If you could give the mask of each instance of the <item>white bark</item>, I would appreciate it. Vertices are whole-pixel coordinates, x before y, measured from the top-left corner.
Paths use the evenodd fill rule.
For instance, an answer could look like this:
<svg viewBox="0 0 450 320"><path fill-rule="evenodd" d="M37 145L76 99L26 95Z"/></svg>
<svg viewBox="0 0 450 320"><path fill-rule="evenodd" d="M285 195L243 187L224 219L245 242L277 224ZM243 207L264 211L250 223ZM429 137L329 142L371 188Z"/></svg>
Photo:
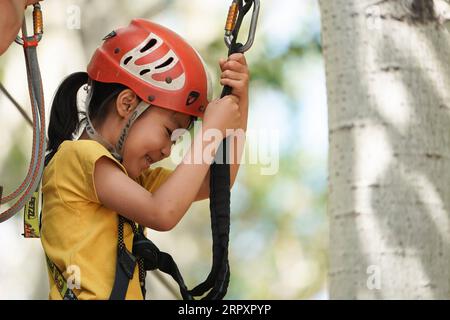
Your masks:
<svg viewBox="0 0 450 320"><path fill-rule="evenodd" d="M436 17L420 16L411 5L420 3L424 0L320 0L322 19L322 36L326 67L329 114L329 187L328 210L330 222L330 260L329 275L330 295L331 299L449 299L450 246L449 237L450 177L450 36L442 24L447 3L435 0Z"/></svg>

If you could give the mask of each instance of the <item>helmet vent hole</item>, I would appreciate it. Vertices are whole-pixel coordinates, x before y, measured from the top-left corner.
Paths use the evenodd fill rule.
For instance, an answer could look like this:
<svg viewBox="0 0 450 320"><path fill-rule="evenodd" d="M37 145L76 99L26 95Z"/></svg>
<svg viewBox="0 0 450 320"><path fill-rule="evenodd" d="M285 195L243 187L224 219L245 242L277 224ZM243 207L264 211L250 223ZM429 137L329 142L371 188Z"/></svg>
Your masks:
<svg viewBox="0 0 450 320"><path fill-rule="evenodd" d="M155 68L155 69L159 69L167 66L171 63L172 63L174 59L175 58L171 57L169 58L165 61L165 62L161 64L156 67Z"/></svg>
<svg viewBox="0 0 450 320"><path fill-rule="evenodd" d="M141 73L138 73L142 76L151 71L149 70L151 69L145 69L139 72Z"/></svg>
<svg viewBox="0 0 450 320"><path fill-rule="evenodd" d="M127 65L132 58L132 56L127 57L124 61L124 64Z"/></svg>
<svg viewBox="0 0 450 320"><path fill-rule="evenodd" d="M188 106L192 104L200 97L200 93L195 91L191 91L189 95L186 102L186 106Z"/></svg>
<svg viewBox="0 0 450 320"><path fill-rule="evenodd" d="M157 41L156 39L152 39L139 51L142 53L150 49L154 46L156 45Z"/></svg>

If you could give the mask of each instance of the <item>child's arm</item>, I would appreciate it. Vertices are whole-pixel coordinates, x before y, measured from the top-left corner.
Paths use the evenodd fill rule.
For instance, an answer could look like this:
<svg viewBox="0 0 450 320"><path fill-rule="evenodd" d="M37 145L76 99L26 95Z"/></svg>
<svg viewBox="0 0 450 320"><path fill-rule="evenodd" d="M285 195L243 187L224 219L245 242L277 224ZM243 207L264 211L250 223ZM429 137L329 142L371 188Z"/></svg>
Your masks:
<svg viewBox="0 0 450 320"><path fill-rule="evenodd" d="M238 129L242 129L242 134L238 134L238 138L234 137L228 140L234 139L234 149L230 156L231 165L230 166L230 190L233 186L240 167L240 163L245 144L245 134L247 129L248 113L248 94L249 72L246 60L244 54L234 54L229 57L228 61L222 59L219 63L222 71L221 84L231 86L233 89L233 94L239 98L239 103L241 114L241 123ZM208 199L210 195L210 190L209 186L210 182L210 171L208 170L207 174L195 199L196 201Z"/></svg>
<svg viewBox="0 0 450 320"><path fill-rule="evenodd" d="M144 226L161 231L170 230L180 221L194 200L207 173L220 141L205 141L199 132L192 142L189 150L183 160L169 177L153 194L125 175L111 159L103 157L96 162L94 174L94 182L99 201L106 207ZM208 106L203 126L203 130L210 128L218 129L225 134L225 128L237 128L241 122L239 108L236 97L229 96L214 102ZM212 150L211 158L206 159L202 156L194 157L206 149ZM192 159L196 159L196 163L192 164ZM215 144L212 149L211 143Z"/></svg>

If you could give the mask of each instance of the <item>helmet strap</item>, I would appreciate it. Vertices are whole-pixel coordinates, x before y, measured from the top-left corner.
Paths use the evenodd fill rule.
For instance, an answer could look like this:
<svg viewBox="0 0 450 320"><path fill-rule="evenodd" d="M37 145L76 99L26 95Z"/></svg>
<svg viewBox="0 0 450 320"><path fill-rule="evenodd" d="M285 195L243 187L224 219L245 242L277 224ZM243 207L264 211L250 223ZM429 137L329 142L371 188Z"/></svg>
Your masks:
<svg viewBox="0 0 450 320"><path fill-rule="evenodd" d="M90 101L92 97L92 91L89 85L88 88L88 96L85 102L86 108L86 131L88 135L91 139L96 141L103 145L111 154L114 158L120 162L122 162L123 158L123 149L125 141L128 135L130 129L132 125L142 113L150 107L148 103L141 101L131 115L122 130L117 143L116 146L114 146L100 135L95 129L90 118L89 113L89 107Z"/></svg>
<svg viewBox="0 0 450 320"><path fill-rule="evenodd" d="M86 131L88 135L91 139L96 141L103 145L113 156L116 159L121 162L122 160L122 155L117 152L116 148L99 134L95 129L91 121L89 116L88 109L86 109Z"/></svg>
<svg viewBox="0 0 450 320"><path fill-rule="evenodd" d="M123 155L123 148L130 129L133 124L143 112L147 110L150 106L149 104L144 101L141 101L131 115L122 130L118 140L116 144L115 149L119 155Z"/></svg>

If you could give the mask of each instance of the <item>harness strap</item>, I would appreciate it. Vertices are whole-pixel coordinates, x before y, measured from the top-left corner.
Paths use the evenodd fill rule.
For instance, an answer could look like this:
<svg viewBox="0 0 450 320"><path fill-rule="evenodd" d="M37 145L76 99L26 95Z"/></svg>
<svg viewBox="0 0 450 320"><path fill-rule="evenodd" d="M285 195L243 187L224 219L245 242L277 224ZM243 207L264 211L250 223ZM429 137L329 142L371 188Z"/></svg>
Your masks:
<svg viewBox="0 0 450 320"><path fill-rule="evenodd" d="M144 263L144 267L146 271L159 269L160 271L170 275L179 286L181 295L184 300L193 300L193 296L189 292L186 286L183 278L173 258L168 253L160 251L155 244L141 233L136 235L133 244L133 252L138 257L143 259Z"/></svg>
<svg viewBox="0 0 450 320"><path fill-rule="evenodd" d="M145 297L145 271L160 269L160 271L170 275L180 288L180 294L184 300L194 300L193 296L186 286L183 278L174 260L170 254L160 251L155 244L144 235L142 227L119 215L118 236L118 245L115 278L113 286L109 300L124 300L129 287L129 283L133 276L136 265L138 263L139 271L139 279L144 299ZM62 273L52 261L46 256L48 266L53 279L61 296L65 300L78 300L73 291L69 288L67 282ZM225 267L224 273L222 271L215 281L216 287L204 299L221 299L225 288L229 280L229 271L228 261L220 261ZM124 243L123 232L125 222L129 223L133 230L134 235L132 253L126 248Z"/></svg>
<svg viewBox="0 0 450 320"><path fill-rule="evenodd" d="M126 294L128 290L129 282L132 279L135 267L136 267L136 258L125 248L119 248L118 250L116 266L115 278L113 288L109 300L125 300Z"/></svg>
<svg viewBox="0 0 450 320"><path fill-rule="evenodd" d="M146 271L144 267L144 262L143 258L134 256L134 243L138 235L143 234L143 229L141 226L137 227L135 223L128 219L120 215L119 214L118 233L118 249L116 265L116 273L112 291L109 300L124 300L128 289L129 282L133 277L134 271L137 263L139 270L139 280L144 301L146 296L145 283ZM131 226L134 235L133 242L133 254L126 247L124 241L124 224L127 223Z"/></svg>
<svg viewBox="0 0 450 320"><path fill-rule="evenodd" d="M72 290L68 287L67 282L62 273L55 264L51 261L47 255L46 256L46 261L52 277L57 288L63 300L78 300L76 296Z"/></svg>

